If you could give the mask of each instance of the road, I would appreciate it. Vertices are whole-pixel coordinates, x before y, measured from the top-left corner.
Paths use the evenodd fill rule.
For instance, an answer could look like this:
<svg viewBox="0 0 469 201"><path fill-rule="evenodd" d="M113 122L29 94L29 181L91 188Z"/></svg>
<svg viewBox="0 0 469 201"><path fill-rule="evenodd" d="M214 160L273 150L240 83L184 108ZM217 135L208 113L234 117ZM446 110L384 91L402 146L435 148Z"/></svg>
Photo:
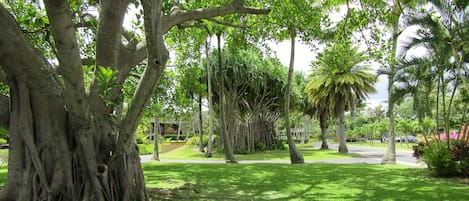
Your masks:
<svg viewBox="0 0 469 201"><path fill-rule="evenodd" d="M386 148L381 148L363 147L347 144L350 153L356 153L362 156L357 158L341 159L337 159L341 161L336 163L358 163L377 164L381 164L382 158L386 152ZM413 155L413 151L401 150L396 150L396 163L398 164L416 166L424 166L424 163L417 160ZM329 149L339 149L336 144L329 143ZM321 142L314 142L313 145L317 148L321 147ZM333 160L328 160L324 162L330 162ZM395 145L398 146L400 145Z"/></svg>

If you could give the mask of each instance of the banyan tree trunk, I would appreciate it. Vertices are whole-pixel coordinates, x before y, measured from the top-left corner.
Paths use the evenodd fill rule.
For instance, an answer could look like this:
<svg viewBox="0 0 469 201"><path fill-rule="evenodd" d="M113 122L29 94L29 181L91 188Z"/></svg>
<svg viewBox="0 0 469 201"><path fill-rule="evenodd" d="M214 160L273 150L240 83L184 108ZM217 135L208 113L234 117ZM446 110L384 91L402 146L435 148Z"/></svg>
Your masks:
<svg viewBox="0 0 469 201"><path fill-rule="evenodd" d="M142 171L136 146L129 145L129 149L121 149L115 146L115 137L111 134L90 135L96 132L95 128L83 128L79 126L84 123L70 118L65 108L60 106L64 105L61 98L28 89L22 81L12 81L11 88L10 139L9 163L8 168L9 174L4 188L1 195L0 200L28 201L33 200L117 200L147 200ZM101 125L96 127L106 127Z"/></svg>

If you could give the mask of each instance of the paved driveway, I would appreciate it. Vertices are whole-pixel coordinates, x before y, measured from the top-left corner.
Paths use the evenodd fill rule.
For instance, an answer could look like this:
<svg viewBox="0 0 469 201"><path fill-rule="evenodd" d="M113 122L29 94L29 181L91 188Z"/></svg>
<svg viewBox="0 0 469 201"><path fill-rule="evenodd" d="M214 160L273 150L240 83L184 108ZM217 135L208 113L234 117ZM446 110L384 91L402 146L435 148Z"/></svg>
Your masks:
<svg viewBox="0 0 469 201"><path fill-rule="evenodd" d="M363 147L347 144L350 153L356 153L362 156L358 158L342 159L337 159L343 162L356 163L379 164L381 164L382 159L386 152L386 148L381 148ZM425 164L419 161L413 156L413 152L405 150L396 150L396 162L397 164L417 166L424 166ZM339 149L336 144L329 143L329 149ZM314 142L313 145L317 148L321 147L321 142ZM333 160L326 160L330 162ZM395 146L400 146L399 144Z"/></svg>

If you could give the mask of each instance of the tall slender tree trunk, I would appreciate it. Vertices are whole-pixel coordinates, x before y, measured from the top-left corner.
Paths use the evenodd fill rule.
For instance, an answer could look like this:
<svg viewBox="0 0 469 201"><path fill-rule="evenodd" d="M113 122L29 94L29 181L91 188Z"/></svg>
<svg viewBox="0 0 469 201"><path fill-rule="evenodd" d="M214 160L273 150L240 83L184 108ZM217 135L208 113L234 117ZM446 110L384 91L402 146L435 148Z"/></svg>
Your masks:
<svg viewBox="0 0 469 201"><path fill-rule="evenodd" d="M160 131L160 127L159 118L155 117L155 122L153 130L154 134L154 144L153 159L158 161L160 160L159 155L159 136L157 136L161 133Z"/></svg>
<svg viewBox="0 0 469 201"><path fill-rule="evenodd" d="M296 30L290 30L291 50L291 54L288 74L287 83L286 99L285 104L285 119L286 133L289 147L290 159L292 164L299 164L304 163L304 159L302 155L296 146L292 136L290 122L290 106L292 78L294 68L295 46L296 34Z"/></svg>
<svg viewBox="0 0 469 201"><path fill-rule="evenodd" d="M219 97L221 128L220 130L223 137L223 141L225 157L227 163L237 163L237 162L233 153L230 136L229 137L226 122L226 109L225 94L224 73L224 69L222 64L221 39L221 35L220 33L216 35L217 37L218 58L219 72L219 79L220 93Z"/></svg>
<svg viewBox="0 0 469 201"><path fill-rule="evenodd" d="M301 137L301 144L305 144L306 138L308 131L308 123L309 119L307 115L304 115L304 129L303 133Z"/></svg>
<svg viewBox="0 0 469 201"><path fill-rule="evenodd" d="M394 19L392 27L392 45L390 54L392 58L390 58L389 67L390 65L390 71L388 75L388 104L389 126L389 131L387 151L386 152L382 159L382 164L395 164L396 162L395 134L394 103L393 99L394 99L393 89L395 70L396 72L395 65L395 61L397 45L397 41L399 34L399 19L402 13L400 6L400 0L394 0L393 3L392 14L394 15Z"/></svg>
<svg viewBox="0 0 469 201"><path fill-rule="evenodd" d="M178 123L177 136L176 140L179 141L181 132L181 126L182 122L181 118L183 117L179 117ZM191 127L194 132L195 132L193 124L191 124Z"/></svg>
<svg viewBox="0 0 469 201"><path fill-rule="evenodd" d="M348 153L348 150L345 139L345 103L343 103L339 105L339 109L338 128L339 142L339 146L338 151L341 153Z"/></svg>
<svg viewBox="0 0 469 201"><path fill-rule="evenodd" d="M202 105L202 97L203 96L199 95L198 100L198 114L199 122L198 120L199 134L199 152L205 152L204 148L203 139L203 122Z"/></svg>
<svg viewBox="0 0 469 201"><path fill-rule="evenodd" d="M213 122L214 114L213 116L214 110L213 112L212 93L211 73L210 59L209 56L209 42L206 42L206 56L207 68L208 96L208 106L209 112L208 110L209 118L209 134L207 148L206 157L212 157L213 136Z"/></svg>
<svg viewBox="0 0 469 201"><path fill-rule="evenodd" d="M327 115L325 113L321 113L323 114L320 114L320 120L321 136L322 142L321 149L329 149L327 139L327 127L328 129L327 120Z"/></svg>

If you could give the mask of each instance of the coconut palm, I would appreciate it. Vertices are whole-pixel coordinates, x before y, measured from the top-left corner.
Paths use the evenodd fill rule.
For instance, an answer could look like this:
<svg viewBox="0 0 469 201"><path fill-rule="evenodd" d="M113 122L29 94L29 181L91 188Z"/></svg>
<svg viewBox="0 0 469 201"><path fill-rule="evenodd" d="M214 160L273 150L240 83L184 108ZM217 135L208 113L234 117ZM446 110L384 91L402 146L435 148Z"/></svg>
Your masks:
<svg viewBox="0 0 469 201"><path fill-rule="evenodd" d="M352 47L349 42L344 42L333 45L329 45L324 52L318 55L319 58L317 62L313 63L313 70L309 78L310 82L306 86L305 90L312 105L322 105L332 111L334 115L338 120L339 132L339 152L348 152L345 140L345 111L353 106L356 100L362 100L366 99L369 93L375 92L374 84L376 81L376 76L370 73L370 66L363 63L366 59L364 52L359 52L357 47Z"/></svg>
<svg viewBox="0 0 469 201"><path fill-rule="evenodd" d="M378 122L384 117L385 117L385 115L386 111L384 110L383 105L380 105L382 104L376 106L372 108L371 107L369 111L371 115L374 119L374 120Z"/></svg>

